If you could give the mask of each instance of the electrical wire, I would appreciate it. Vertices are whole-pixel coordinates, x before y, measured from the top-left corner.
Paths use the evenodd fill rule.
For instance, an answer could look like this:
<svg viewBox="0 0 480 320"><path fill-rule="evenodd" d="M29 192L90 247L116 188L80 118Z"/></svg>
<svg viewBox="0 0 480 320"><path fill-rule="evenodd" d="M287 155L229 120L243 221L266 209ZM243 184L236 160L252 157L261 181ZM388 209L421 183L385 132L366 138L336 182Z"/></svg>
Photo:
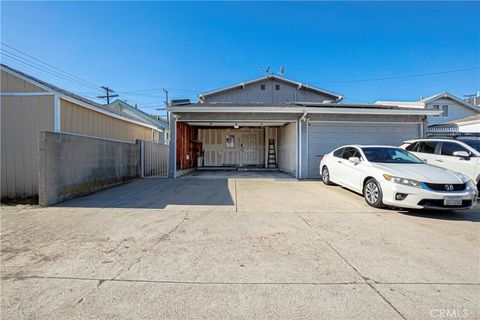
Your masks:
<svg viewBox="0 0 480 320"><path fill-rule="evenodd" d="M96 88L100 88L100 86L96 84L89 81L83 79L63 70L56 67L28 54L9 45L5 43L0 41L1 44L6 47L34 60L59 72L62 74L67 75L67 76L94 87ZM10 52L7 51L9 50L2 49L11 54L14 54Z"/></svg>
<svg viewBox="0 0 480 320"><path fill-rule="evenodd" d="M468 71L473 70L480 69L480 66L477 66L473 67L459 69L442 71L427 73L417 74L398 76L387 77L377 78L364 79L348 80L328 81L314 82L309 82L312 84L316 84L325 83L323 84L346 83L364 82L379 81L390 80L401 79L405 79L419 77L430 76L435 75L452 73Z"/></svg>

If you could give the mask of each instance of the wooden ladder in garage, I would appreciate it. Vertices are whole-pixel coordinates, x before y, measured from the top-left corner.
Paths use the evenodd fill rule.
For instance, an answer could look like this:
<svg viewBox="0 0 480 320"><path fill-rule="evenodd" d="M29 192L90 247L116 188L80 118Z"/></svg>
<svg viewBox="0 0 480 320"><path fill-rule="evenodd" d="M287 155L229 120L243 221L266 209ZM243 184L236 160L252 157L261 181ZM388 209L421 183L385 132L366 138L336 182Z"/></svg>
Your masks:
<svg viewBox="0 0 480 320"><path fill-rule="evenodd" d="M269 139L268 152L268 156L267 167L270 168L272 167L275 168L277 167L276 159L275 140L276 139Z"/></svg>

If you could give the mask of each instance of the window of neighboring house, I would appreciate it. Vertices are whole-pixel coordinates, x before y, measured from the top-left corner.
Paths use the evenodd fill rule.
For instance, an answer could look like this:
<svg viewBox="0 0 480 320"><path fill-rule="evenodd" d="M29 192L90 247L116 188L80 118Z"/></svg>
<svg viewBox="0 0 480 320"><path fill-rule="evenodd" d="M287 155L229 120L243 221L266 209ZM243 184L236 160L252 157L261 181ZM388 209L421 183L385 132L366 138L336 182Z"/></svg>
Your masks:
<svg viewBox="0 0 480 320"><path fill-rule="evenodd" d="M225 147L228 148L235 148L235 140L234 135L228 135L227 133L226 138Z"/></svg>
<svg viewBox="0 0 480 320"><path fill-rule="evenodd" d="M434 154L435 152L436 147L438 143L439 142L433 141L423 141L418 143L417 152L421 153Z"/></svg>
<svg viewBox="0 0 480 320"><path fill-rule="evenodd" d="M440 106L438 105L433 105L433 110L439 110L440 108ZM435 117L438 117L440 115L435 115Z"/></svg>
<svg viewBox="0 0 480 320"><path fill-rule="evenodd" d="M441 153L442 155L449 156L453 156L453 153L457 151L464 151L470 154L470 152L465 148L457 143L451 142L445 142L442 144Z"/></svg>
<svg viewBox="0 0 480 320"><path fill-rule="evenodd" d="M280 85L279 84L275 84L275 90L278 90L276 91L280 90Z"/></svg>
<svg viewBox="0 0 480 320"><path fill-rule="evenodd" d="M261 84L260 87L261 90L265 90L266 88L265 84Z"/></svg>
<svg viewBox="0 0 480 320"><path fill-rule="evenodd" d="M443 113L442 112L442 117L448 117L448 105L442 105L442 109Z"/></svg>

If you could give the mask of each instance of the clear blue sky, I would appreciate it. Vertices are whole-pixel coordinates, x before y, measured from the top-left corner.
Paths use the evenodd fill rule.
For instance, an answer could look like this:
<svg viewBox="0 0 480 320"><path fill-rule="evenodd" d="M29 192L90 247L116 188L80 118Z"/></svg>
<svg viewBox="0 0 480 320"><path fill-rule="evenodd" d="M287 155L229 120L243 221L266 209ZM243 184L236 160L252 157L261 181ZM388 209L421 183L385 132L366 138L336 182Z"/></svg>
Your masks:
<svg viewBox="0 0 480 320"><path fill-rule="evenodd" d="M286 69L285 76L346 95L349 102L371 102L381 99L413 100L446 90L460 96L480 90L479 70L407 79L349 83L335 83L335 81L397 76L480 66L480 2L451 2L411 3L364 2L282 3L274 2L252 3L195 3L123 2L75 3L47 2L43 3L1 2L1 37L3 42L81 78L100 85L108 84L113 89L123 92L165 87L184 90L171 90L171 98L194 97L197 93L260 76L259 67L269 65L276 71L283 64ZM8 58L2 57L3 62L67 89L93 96L94 90L76 85L27 66ZM121 95L130 102L141 102L142 107L163 103L162 92L149 92L144 95ZM154 107L144 111L155 112Z"/></svg>

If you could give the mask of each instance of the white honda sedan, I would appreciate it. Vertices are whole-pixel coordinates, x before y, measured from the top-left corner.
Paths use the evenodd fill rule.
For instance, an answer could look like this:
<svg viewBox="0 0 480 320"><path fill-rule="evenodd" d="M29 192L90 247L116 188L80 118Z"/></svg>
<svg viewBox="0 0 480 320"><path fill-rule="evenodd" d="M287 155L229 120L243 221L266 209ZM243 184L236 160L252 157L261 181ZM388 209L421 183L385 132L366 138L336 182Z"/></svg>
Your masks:
<svg viewBox="0 0 480 320"><path fill-rule="evenodd" d="M320 171L323 182L328 185L334 183L362 194L369 205L377 208L387 206L417 209L427 208L438 209L471 209L476 203L476 186L473 180L462 174L428 164L409 152L397 147L385 146L370 146L350 145L341 147L324 156L320 164Z"/></svg>

